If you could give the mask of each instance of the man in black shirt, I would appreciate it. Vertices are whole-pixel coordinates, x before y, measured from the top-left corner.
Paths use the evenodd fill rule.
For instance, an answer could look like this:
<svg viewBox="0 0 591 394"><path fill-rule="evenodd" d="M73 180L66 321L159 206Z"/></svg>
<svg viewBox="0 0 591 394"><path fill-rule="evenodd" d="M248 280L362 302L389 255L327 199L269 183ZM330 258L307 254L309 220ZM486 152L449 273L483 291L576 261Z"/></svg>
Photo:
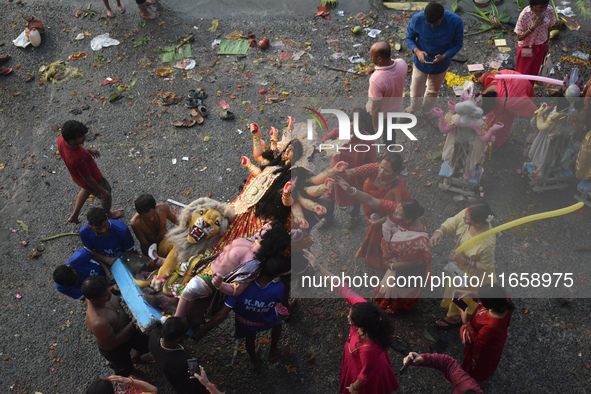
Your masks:
<svg viewBox="0 0 591 394"><path fill-rule="evenodd" d="M185 319L172 317L166 320L163 326L162 331L155 329L150 333L149 346L151 352L159 368L178 394L191 394L200 393L207 394L208 390L195 379L190 379L189 369L187 359L187 354L184 349L179 343L188 329Z"/></svg>

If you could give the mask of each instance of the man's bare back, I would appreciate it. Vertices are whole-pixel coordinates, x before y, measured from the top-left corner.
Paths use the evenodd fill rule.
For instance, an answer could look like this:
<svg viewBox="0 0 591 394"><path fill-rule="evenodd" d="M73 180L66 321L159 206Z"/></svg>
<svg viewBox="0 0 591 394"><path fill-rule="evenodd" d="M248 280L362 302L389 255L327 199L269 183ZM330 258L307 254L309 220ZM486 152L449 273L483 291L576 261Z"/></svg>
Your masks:
<svg viewBox="0 0 591 394"><path fill-rule="evenodd" d="M167 232L167 220L171 221L174 225L178 223L177 217L171 211L167 204L161 203L156 204L156 208L142 215L136 213L132 218L130 222L131 227L136 237L140 242L142 253L147 256L149 247L154 243L159 244L164 238Z"/></svg>

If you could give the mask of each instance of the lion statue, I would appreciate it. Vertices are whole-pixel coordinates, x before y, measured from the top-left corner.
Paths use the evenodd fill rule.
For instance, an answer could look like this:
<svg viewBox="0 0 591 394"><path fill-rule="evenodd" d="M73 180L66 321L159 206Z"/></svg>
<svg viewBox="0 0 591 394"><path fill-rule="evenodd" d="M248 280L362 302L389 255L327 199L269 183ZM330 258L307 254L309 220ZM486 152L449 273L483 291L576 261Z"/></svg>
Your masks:
<svg viewBox="0 0 591 394"><path fill-rule="evenodd" d="M234 218L234 209L223 203L207 198L199 198L191 203L182 210L178 220L179 225L167 233L165 239L170 242L173 246L165 261L156 274L150 275L147 281L135 281L139 287L151 286L155 291L160 291L168 277L179 268L181 264L189 261L190 257L205 253L205 251L214 247L228 228L229 224Z"/></svg>

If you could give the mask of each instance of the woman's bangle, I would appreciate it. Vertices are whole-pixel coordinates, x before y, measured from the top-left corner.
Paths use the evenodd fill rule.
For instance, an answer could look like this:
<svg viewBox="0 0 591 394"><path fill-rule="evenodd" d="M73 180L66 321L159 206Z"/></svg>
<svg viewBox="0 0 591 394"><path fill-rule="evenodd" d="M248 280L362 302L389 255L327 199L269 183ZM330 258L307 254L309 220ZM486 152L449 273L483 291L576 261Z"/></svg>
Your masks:
<svg viewBox="0 0 591 394"><path fill-rule="evenodd" d="M438 232L441 233L442 237L444 235L443 231L440 229L438 229L434 231L434 234Z"/></svg>
<svg viewBox="0 0 591 394"><path fill-rule="evenodd" d="M133 379L134 378L129 377L130 381L129 386L135 386Z"/></svg>
<svg viewBox="0 0 591 394"><path fill-rule="evenodd" d="M321 267L320 263L317 267L313 267L314 266L310 265L311 266L313 270L314 271L318 271Z"/></svg>
<svg viewBox="0 0 591 394"><path fill-rule="evenodd" d="M391 271L394 272L395 270L393 268L393 263L390 263L389 266Z"/></svg>
<svg viewBox="0 0 591 394"><path fill-rule="evenodd" d="M473 259L469 259L469 266L470 268L474 268L475 264L475 261Z"/></svg>
<svg viewBox="0 0 591 394"><path fill-rule="evenodd" d="M214 385L213 383L209 386L204 387L209 391L213 390L215 387L215 383Z"/></svg>
<svg viewBox="0 0 591 394"><path fill-rule="evenodd" d="M353 187L350 189L353 190L351 193L346 193L351 196L355 196L357 193L357 188Z"/></svg>
<svg viewBox="0 0 591 394"><path fill-rule="evenodd" d="M535 30L532 30L529 26L527 30L531 33L535 32L533 31Z"/></svg>

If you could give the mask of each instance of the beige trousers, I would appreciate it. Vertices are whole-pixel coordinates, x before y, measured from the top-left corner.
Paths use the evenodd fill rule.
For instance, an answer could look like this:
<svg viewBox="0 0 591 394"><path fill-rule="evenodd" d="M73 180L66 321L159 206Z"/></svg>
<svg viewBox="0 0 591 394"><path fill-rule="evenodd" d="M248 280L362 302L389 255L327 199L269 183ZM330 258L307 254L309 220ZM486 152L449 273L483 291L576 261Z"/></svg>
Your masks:
<svg viewBox="0 0 591 394"><path fill-rule="evenodd" d="M411 101L410 109L415 113L421 110L425 113L429 113L433 110L438 94L446 75L447 69L445 72L438 74L427 74L421 71L414 65L413 66L412 80L410 89ZM425 99L423 104L423 95Z"/></svg>

